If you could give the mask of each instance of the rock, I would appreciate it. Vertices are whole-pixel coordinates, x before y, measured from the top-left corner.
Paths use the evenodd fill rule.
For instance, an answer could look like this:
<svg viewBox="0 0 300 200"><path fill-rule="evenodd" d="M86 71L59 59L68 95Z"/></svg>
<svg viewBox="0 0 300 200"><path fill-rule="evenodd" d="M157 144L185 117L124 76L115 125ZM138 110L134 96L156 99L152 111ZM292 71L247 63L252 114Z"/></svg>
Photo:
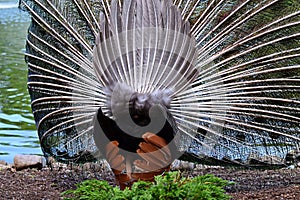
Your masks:
<svg viewBox="0 0 300 200"><path fill-rule="evenodd" d="M101 171L106 170L104 169L108 167L109 171L110 169L110 167L103 164L103 162L98 162L100 163L87 163L83 164L82 169L85 170L97 172L97 171Z"/></svg>
<svg viewBox="0 0 300 200"><path fill-rule="evenodd" d="M191 162L178 160L176 159L171 165L171 170L193 170L195 168L195 164Z"/></svg>
<svg viewBox="0 0 300 200"><path fill-rule="evenodd" d="M0 160L0 165L7 165L7 162L3 160Z"/></svg>
<svg viewBox="0 0 300 200"><path fill-rule="evenodd" d="M287 167L287 169L291 169L291 170L295 169L295 165L291 165Z"/></svg>
<svg viewBox="0 0 300 200"><path fill-rule="evenodd" d="M49 169L56 170L63 170L68 168L68 165L64 163L57 162L54 157L48 157L46 158L47 162L47 166L51 168Z"/></svg>
<svg viewBox="0 0 300 200"><path fill-rule="evenodd" d="M12 167L12 165L10 165L5 161L1 160L0 163L0 172L2 170L11 169Z"/></svg>
<svg viewBox="0 0 300 200"><path fill-rule="evenodd" d="M20 170L30 168L34 168L41 169L45 166L45 162L44 157L35 155L16 155L14 158L14 168L15 166L16 170Z"/></svg>
<svg viewBox="0 0 300 200"><path fill-rule="evenodd" d="M171 170L179 170L180 168L180 160L175 159L171 165Z"/></svg>

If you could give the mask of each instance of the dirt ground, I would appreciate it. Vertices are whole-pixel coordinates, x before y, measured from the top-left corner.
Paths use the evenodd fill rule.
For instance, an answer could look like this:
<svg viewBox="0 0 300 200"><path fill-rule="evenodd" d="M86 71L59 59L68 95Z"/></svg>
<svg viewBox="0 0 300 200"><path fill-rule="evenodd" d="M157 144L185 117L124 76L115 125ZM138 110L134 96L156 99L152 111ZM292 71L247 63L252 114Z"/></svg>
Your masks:
<svg viewBox="0 0 300 200"><path fill-rule="evenodd" d="M74 166L66 168L60 167L53 169L45 168L41 170L31 169L20 171L16 171L9 169L0 170L0 199L2 200L11 199L24 200L47 199L52 200L61 199L60 193L71 188L74 189L76 184L84 180L96 178L102 180L106 180L113 184L114 180L113 174L103 166L95 165L90 166ZM251 169L251 170L227 168L208 168L204 169L184 172L187 174L194 176L210 173L227 180L235 182L235 184L226 188L227 193L231 195L235 199L239 200L246 199L300 199L300 169L255 170Z"/></svg>

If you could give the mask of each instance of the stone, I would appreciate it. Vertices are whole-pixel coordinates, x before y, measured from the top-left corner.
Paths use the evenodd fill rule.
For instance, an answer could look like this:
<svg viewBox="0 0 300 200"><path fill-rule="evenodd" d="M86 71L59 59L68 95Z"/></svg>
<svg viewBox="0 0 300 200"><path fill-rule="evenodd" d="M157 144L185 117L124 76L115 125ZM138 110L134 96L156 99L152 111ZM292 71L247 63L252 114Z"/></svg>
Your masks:
<svg viewBox="0 0 300 200"><path fill-rule="evenodd" d="M171 170L179 170L180 168L180 160L175 159L171 165Z"/></svg>
<svg viewBox="0 0 300 200"><path fill-rule="evenodd" d="M16 169L17 170L21 170L25 169L30 168L42 169L45 165L45 161L44 157L35 155L16 155L14 158L14 166Z"/></svg>
<svg viewBox="0 0 300 200"><path fill-rule="evenodd" d="M1 160L0 163L0 170L2 170L11 169L12 167L12 165L10 165L6 162Z"/></svg>
<svg viewBox="0 0 300 200"><path fill-rule="evenodd" d="M0 160L0 165L7 165L7 162L3 160Z"/></svg>
<svg viewBox="0 0 300 200"><path fill-rule="evenodd" d="M287 167L287 169L291 169L291 170L295 169L295 165L291 165Z"/></svg>
<svg viewBox="0 0 300 200"><path fill-rule="evenodd" d="M171 170L193 170L196 166L195 164L191 162L178 160L176 159L171 165Z"/></svg>

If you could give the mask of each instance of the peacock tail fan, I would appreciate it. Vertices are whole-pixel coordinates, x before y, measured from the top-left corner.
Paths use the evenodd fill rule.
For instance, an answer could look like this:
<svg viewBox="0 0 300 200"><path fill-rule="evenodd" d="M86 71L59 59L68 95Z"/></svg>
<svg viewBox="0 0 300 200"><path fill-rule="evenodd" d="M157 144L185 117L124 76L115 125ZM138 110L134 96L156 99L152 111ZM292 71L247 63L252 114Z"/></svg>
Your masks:
<svg viewBox="0 0 300 200"><path fill-rule="evenodd" d="M61 161L83 162L96 160L99 153L93 138L93 121L99 107L107 117L114 118L114 111L122 108L122 103L126 104L130 95L136 95L136 107L160 103L167 107L176 123L177 131L176 146L185 155L191 155L198 161L213 160L215 165L222 161L246 165L257 164L285 164L285 157L290 151L299 149L300 139L300 4L298 0L125 0L81 0L21 0L20 6L31 14L32 20L28 33L25 58L28 64L28 87L32 102L32 110L35 118L42 149L46 156L52 156Z"/></svg>

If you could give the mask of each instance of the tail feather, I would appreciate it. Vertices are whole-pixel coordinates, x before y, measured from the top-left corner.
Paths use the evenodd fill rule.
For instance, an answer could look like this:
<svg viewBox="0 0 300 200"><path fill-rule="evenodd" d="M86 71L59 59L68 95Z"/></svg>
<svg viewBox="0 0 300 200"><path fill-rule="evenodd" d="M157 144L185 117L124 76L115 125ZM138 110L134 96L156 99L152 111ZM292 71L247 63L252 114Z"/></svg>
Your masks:
<svg viewBox="0 0 300 200"><path fill-rule="evenodd" d="M180 150L190 152L201 158L206 156L246 164L254 154L256 159L270 164L283 163L288 152L299 147L300 141L300 100L300 43L300 3L296 0L147 0L143 1L135 0L104 0L96 1L90 0L78 1L22 0L22 7L31 13L32 21L28 34L26 58L29 67L28 86L32 101L32 106L37 125L42 147L46 155L52 155L62 160L78 159L81 153L88 151L94 154L97 150L93 140L93 117L101 106L105 115L112 116L112 108L126 91L130 97L122 102L126 104L131 99L137 109L159 103L166 106L176 121L180 133L182 133ZM116 84L123 85L118 92L113 89Z"/></svg>

